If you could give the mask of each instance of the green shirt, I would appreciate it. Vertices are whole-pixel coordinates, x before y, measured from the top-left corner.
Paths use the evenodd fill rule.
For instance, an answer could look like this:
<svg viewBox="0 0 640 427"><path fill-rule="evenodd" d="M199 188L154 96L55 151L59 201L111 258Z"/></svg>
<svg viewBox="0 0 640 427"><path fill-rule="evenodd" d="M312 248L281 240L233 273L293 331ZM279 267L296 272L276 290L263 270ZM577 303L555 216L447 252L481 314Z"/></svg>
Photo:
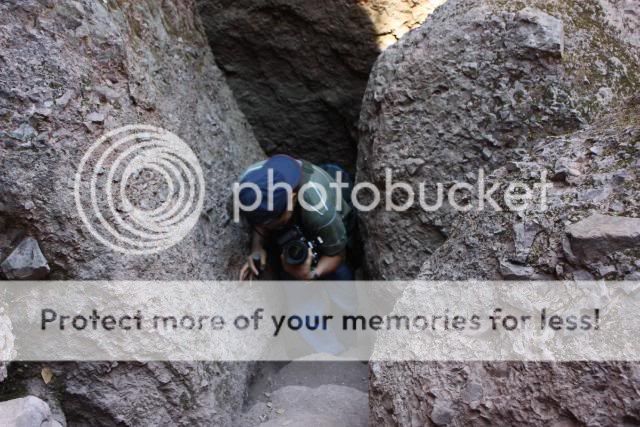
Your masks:
<svg viewBox="0 0 640 427"><path fill-rule="evenodd" d="M340 254L346 248L348 240L347 225L351 208L343 194L344 190L335 185L331 188L330 184L336 182L327 172L309 162L302 161L302 177L295 214L296 221L301 227L303 232L308 239L314 239L318 241L319 245L317 249L320 255L333 256ZM259 167L266 161L261 161L249 167L243 176L250 170Z"/></svg>
<svg viewBox="0 0 640 427"><path fill-rule="evenodd" d="M303 231L308 238L316 238L319 242L318 252L322 255L333 256L337 255L345 249L348 241L347 224L347 218L351 211L350 207L346 202L341 189L335 185L331 188L330 184L336 182L326 171L308 162L303 161L302 168L303 175L296 214L300 221Z"/></svg>

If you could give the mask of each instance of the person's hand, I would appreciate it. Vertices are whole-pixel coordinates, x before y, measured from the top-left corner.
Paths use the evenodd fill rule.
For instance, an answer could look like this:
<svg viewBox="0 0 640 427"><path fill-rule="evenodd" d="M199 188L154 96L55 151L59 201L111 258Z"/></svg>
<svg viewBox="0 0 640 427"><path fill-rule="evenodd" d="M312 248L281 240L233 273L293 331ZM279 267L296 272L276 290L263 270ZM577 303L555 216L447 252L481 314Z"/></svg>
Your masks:
<svg viewBox="0 0 640 427"><path fill-rule="evenodd" d="M284 255L281 255L281 260L283 268L289 275L293 277L297 280L311 280L311 267L313 258L313 254L311 249L310 249L305 263L298 265L293 265L289 264L284 261Z"/></svg>
<svg viewBox="0 0 640 427"><path fill-rule="evenodd" d="M258 277L260 273L260 270L264 270L266 266L266 262L267 256L266 250L262 249L253 252L249 257L247 262L243 266L240 271L239 280L243 281L248 279L252 277ZM259 255L260 259L259 265L255 265L257 264L253 258L257 255Z"/></svg>

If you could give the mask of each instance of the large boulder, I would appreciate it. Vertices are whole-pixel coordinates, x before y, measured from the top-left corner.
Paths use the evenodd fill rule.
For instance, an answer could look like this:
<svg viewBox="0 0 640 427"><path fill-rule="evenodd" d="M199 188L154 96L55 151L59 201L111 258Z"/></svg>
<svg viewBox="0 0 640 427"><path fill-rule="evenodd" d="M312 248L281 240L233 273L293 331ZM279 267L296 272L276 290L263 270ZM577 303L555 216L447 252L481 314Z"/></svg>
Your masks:
<svg viewBox="0 0 640 427"><path fill-rule="evenodd" d="M638 178L640 147L640 97L583 130L563 136L545 138L532 145L531 153L495 171L494 177L511 181L527 182L533 174L545 169L555 179L548 191L548 208L542 211L537 204L521 212L470 212L453 222L451 236L424 264L418 277L425 280L509 279L584 280L603 279L640 280L640 182ZM372 420L375 425L464 425L487 422L497 425L622 425L640 422L640 411L635 399L640 370L639 364L622 362L524 363L455 362L435 363L404 362L400 363L374 363L371 368L370 403ZM419 287L400 298L396 306L399 312L411 311L412 304L419 296ZM376 343L381 348L393 348L401 343L389 338ZM574 170L572 174L560 173L568 169Z"/></svg>
<svg viewBox="0 0 640 427"><path fill-rule="evenodd" d="M50 409L46 402L34 396L26 396L28 397L0 402L0 424L6 427L58 427L62 425L53 419Z"/></svg>
<svg viewBox="0 0 640 427"><path fill-rule="evenodd" d="M420 28L412 31L381 54L372 71L361 112L357 181L373 183L381 190L384 202L385 171L390 170L393 182L404 181L418 190L418 183L426 183L426 203L434 203L436 183L442 183L446 191L454 182L475 182L482 167L488 173L509 162L521 160L539 138L573 132L587 124L622 97L634 94L640 86L640 69L637 49L626 40L623 24L615 24L623 12L613 6L604 8L599 1L565 2L538 0L515 2L492 0L451 0L436 10ZM453 234L452 223L459 214L448 205L431 213L424 210L416 207L401 212L387 211L382 206L362 215L362 221L368 272L373 278L392 279L415 277L423 261ZM392 195L397 204L402 205L403 193L399 190Z"/></svg>
<svg viewBox="0 0 640 427"><path fill-rule="evenodd" d="M347 0L326 0L321 2L310 0L197 0L199 8L216 61L225 73L228 81L253 128L260 143L268 154L286 153L315 162L332 161L352 169L355 164L357 139L356 128L362 96L365 90L370 70L380 50L394 42L410 29L422 23L426 17L442 0L378 0L362 2Z"/></svg>
<svg viewBox="0 0 640 427"><path fill-rule="evenodd" d="M570 253L573 259L581 260L588 263L599 260L606 261L611 254L640 247L640 218L594 214L566 228L570 246ZM617 175L621 181L630 178L630 174Z"/></svg>
<svg viewBox="0 0 640 427"><path fill-rule="evenodd" d="M162 2L149 0L141 2L43 2L31 1L3 2L0 23L0 38L7 40L0 49L3 65L0 104L1 135L0 215L3 234L19 229L28 231L38 242L51 267L53 279L144 278L224 278L243 248L238 243L244 234L229 221L226 208L232 182L245 166L260 158L261 152L220 71L216 66L190 1ZM179 244L159 255L147 257L123 256L98 243L80 221L74 202L74 177L80 160L93 142L107 131L124 125L137 123L159 126L176 134L191 147L203 170L206 188L203 214L191 233Z"/></svg>
<svg viewBox="0 0 640 427"><path fill-rule="evenodd" d="M11 0L0 3L0 130L0 241L8 247L2 247L3 271L14 263L10 248L27 235L36 240L51 270L52 279L232 279L246 243L245 234L232 224L226 210L232 182L240 171L263 155L214 60L191 0L95 1L59 1ZM202 212L191 232L179 243L163 252L144 256L120 254L99 242L81 222L74 199L74 176L81 159L92 143L108 130L135 123L158 126L177 134L194 152L203 171L206 188ZM68 421L77 424L131 425L230 424L230 415L240 407L251 365L242 364L190 363L83 363L66 365L57 363L49 367L55 378L50 383L42 381L40 365L13 365L3 387L4 396L35 391L57 412L62 404Z"/></svg>

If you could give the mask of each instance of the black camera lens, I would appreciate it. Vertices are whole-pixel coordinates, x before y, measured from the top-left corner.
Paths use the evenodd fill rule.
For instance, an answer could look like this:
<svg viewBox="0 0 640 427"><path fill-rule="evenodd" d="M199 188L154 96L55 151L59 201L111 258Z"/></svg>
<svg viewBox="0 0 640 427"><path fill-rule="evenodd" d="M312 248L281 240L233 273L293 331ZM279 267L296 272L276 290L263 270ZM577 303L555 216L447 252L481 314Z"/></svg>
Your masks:
<svg viewBox="0 0 640 427"><path fill-rule="evenodd" d="M309 250L307 246L304 242L300 241L292 241L287 244L283 249L284 258L286 263L292 265L300 265L304 263L307 259Z"/></svg>

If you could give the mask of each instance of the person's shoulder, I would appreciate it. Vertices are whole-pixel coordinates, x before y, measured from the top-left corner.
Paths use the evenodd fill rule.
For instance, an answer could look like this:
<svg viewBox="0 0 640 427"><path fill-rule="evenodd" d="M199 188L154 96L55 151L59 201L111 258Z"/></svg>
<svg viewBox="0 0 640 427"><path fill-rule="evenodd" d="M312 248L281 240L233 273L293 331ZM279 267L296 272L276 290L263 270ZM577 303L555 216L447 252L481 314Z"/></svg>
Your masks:
<svg viewBox="0 0 640 427"><path fill-rule="evenodd" d="M321 167L311 163L309 163L312 173L310 179L323 185L327 185L330 183L335 181L331 175L325 170Z"/></svg>
<svg viewBox="0 0 640 427"><path fill-rule="evenodd" d="M324 215L335 210L335 209L328 196L326 189L321 185L312 181L308 181L300 191L301 196L302 207L305 212L309 212L316 215Z"/></svg>

